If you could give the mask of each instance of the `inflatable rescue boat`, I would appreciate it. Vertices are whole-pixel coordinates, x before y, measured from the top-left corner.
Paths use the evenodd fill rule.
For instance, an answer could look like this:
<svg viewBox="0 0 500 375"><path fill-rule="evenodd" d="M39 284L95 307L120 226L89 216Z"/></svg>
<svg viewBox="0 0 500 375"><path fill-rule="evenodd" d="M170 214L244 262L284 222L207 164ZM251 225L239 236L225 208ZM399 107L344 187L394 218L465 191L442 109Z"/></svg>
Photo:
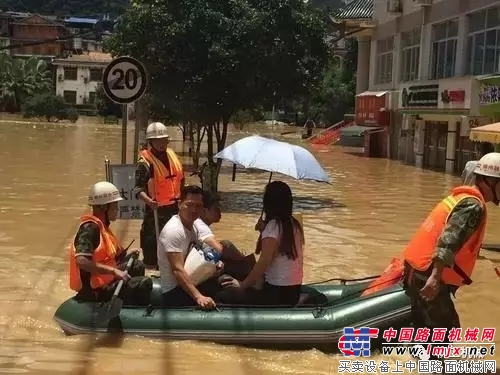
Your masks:
<svg viewBox="0 0 500 375"><path fill-rule="evenodd" d="M204 311L194 307L174 308L160 308L161 290L158 276L153 278L153 287L150 306L145 307L123 306L118 316L106 322L95 317L99 303L80 302L72 298L65 301L57 310L54 318L66 334L77 334L107 332L117 330L123 333L148 337L184 340L197 340L224 343L255 344L297 344L304 345L335 344L343 334L343 327L367 327L383 329L408 326L410 322L410 309L409 300L403 290L400 282L376 288L367 293L377 276L359 280L342 280L338 283L303 286L299 304L294 307L272 306L240 306L221 305L216 310Z"/></svg>

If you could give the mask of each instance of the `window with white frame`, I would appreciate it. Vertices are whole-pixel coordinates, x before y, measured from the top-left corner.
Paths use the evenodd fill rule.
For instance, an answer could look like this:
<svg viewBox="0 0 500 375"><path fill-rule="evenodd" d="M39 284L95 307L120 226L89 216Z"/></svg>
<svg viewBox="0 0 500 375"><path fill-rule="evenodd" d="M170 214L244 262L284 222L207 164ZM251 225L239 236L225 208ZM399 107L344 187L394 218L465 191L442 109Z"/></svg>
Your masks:
<svg viewBox="0 0 500 375"><path fill-rule="evenodd" d="M489 8L469 15L469 33L467 43L467 74L478 75L500 72L500 6Z"/></svg>
<svg viewBox="0 0 500 375"><path fill-rule="evenodd" d="M388 83L392 82L392 68L394 43L394 39L395 38L391 37L386 39L380 40L377 41L376 52L376 73L375 80L377 84Z"/></svg>
<svg viewBox="0 0 500 375"><path fill-rule="evenodd" d="M431 47L431 79L435 79L448 78L454 76L455 72L456 56L458 37L458 20L455 19L436 24L432 26Z"/></svg>
<svg viewBox="0 0 500 375"><path fill-rule="evenodd" d="M403 33L401 35L401 54L400 77L401 82L414 81L418 79L419 64L420 52L420 42L421 30L417 29L412 31Z"/></svg>

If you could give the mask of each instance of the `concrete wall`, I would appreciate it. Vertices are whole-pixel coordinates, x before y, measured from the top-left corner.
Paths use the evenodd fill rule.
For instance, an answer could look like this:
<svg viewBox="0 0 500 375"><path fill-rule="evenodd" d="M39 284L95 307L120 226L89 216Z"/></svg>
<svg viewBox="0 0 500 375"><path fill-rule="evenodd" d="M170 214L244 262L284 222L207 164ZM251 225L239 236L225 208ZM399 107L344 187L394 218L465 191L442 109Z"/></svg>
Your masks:
<svg viewBox="0 0 500 375"><path fill-rule="evenodd" d="M58 66L56 72L56 94L63 96L64 91L76 91L76 104L79 105L84 104L84 101L89 99L89 93L96 91L100 81L90 81L90 72L91 68L88 66L77 66L77 80L64 80L64 66ZM105 67L93 66L92 69L99 69ZM71 66L69 67L73 68L76 66Z"/></svg>

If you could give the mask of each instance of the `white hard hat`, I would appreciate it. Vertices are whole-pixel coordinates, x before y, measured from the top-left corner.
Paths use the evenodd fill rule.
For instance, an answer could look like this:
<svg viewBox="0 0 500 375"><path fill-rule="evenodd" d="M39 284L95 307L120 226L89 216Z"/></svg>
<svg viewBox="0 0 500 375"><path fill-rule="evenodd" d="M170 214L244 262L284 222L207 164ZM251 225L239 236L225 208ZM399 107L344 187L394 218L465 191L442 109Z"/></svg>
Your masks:
<svg viewBox="0 0 500 375"><path fill-rule="evenodd" d="M167 128L163 123L159 122L155 122L148 125L148 126L146 130L146 139L154 139L169 138L169 136L167 133Z"/></svg>
<svg viewBox="0 0 500 375"><path fill-rule="evenodd" d="M500 153L493 152L485 155L479 160L475 169L474 168L474 173L480 175L491 177L500 178Z"/></svg>
<svg viewBox="0 0 500 375"><path fill-rule="evenodd" d="M90 206L99 205L103 205L123 200L117 187L111 183L106 181L98 182L91 187L90 192L88 199L88 203Z"/></svg>

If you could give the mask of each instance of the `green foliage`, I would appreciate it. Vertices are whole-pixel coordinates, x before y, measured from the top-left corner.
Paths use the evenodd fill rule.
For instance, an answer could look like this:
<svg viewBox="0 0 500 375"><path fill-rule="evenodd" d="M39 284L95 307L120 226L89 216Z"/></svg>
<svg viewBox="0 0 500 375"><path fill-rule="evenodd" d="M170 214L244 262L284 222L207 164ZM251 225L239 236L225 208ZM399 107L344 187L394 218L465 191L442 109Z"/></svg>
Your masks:
<svg viewBox="0 0 500 375"><path fill-rule="evenodd" d="M104 14L109 14L115 16L121 14L128 5L130 0L43 0L2 0L2 4L0 10L7 10L37 13L44 15L80 15L78 16L93 15L98 16Z"/></svg>
<svg viewBox="0 0 500 375"><path fill-rule="evenodd" d="M307 117L313 119L317 122L332 124L336 123L342 120L345 113L354 113L354 99L356 83L357 51L357 43L353 39L346 42L347 53L343 59L335 58L331 58L320 85L316 89L312 95Z"/></svg>
<svg viewBox="0 0 500 375"><path fill-rule="evenodd" d="M122 116L122 110L120 105L115 103L108 98L103 89L102 84L99 84L96 90L95 108L100 116L105 117L114 117L118 118Z"/></svg>
<svg viewBox="0 0 500 375"><path fill-rule="evenodd" d="M112 36L106 42L106 48L116 55L129 55L140 59L146 66L151 75L150 84L151 109L155 118L166 118L172 121L192 122L206 126L209 182L210 189L217 190L216 182L220 164L215 166L212 157L215 152L213 144L216 140L217 150L222 150L225 146L229 120L235 112L273 104L276 98L295 98L307 95L316 84L321 81L321 74L328 59L324 19L320 12L301 0L176 0L170 1L144 0L132 0L131 5L119 20Z"/></svg>
<svg viewBox="0 0 500 375"><path fill-rule="evenodd" d="M58 121L67 119L74 123L78 120L79 115L74 107L64 101L63 97L55 95L51 93L46 93L42 94L38 94L29 99L22 107L23 116L27 118L38 117L44 117L49 122L54 119Z"/></svg>
<svg viewBox="0 0 500 375"><path fill-rule="evenodd" d="M52 80L46 62L36 57L31 57L27 59L14 59L9 55L4 53L0 53L0 111L9 111L13 112L18 111L24 102L34 95L50 91L52 87Z"/></svg>
<svg viewBox="0 0 500 375"><path fill-rule="evenodd" d="M230 121L234 125L236 129L242 130L246 124L250 123L254 121L255 121L254 116L252 112L248 110L241 110L234 113L231 118Z"/></svg>
<svg viewBox="0 0 500 375"><path fill-rule="evenodd" d="M288 98L304 94L317 82L327 58L323 20L320 14L301 0L181 0L165 2L146 0L135 0L121 18L112 37L108 41L107 46L115 55L131 55L144 61L151 73L151 92L172 114L181 118L203 122L215 122L221 119L227 120L237 110L251 108L264 103L272 103L273 93L278 97Z"/></svg>

